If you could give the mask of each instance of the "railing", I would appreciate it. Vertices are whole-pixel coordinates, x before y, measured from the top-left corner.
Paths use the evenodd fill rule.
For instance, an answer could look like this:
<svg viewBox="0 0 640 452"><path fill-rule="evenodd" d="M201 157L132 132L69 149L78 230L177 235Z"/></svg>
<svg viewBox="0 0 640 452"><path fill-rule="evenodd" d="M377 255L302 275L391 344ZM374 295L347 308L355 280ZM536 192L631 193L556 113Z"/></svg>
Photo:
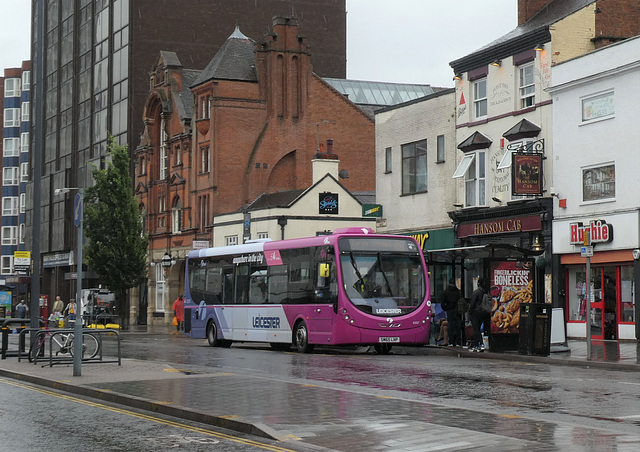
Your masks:
<svg viewBox="0 0 640 452"><path fill-rule="evenodd" d="M50 367L57 364L70 364L74 362L74 358L71 353L64 351L54 354L55 347L60 348L60 344L67 344L66 336L70 334L74 334L75 329L71 328L65 329L38 329L36 335L33 346L37 346L37 342L41 337L46 335L45 340L40 346L41 350L33 353L32 358L34 364L45 359ZM82 328L82 335L95 337L98 344L98 351L96 355L91 357L82 357L82 364L115 363L121 366L121 340L119 331L115 329L98 329ZM114 359L105 359L104 354L103 340L105 336L115 336L117 345L117 357ZM24 343L24 336L27 332L35 330L31 328L25 328L20 332L21 337L20 341ZM19 355L19 361L23 354Z"/></svg>
<svg viewBox="0 0 640 452"><path fill-rule="evenodd" d="M29 323L30 325L30 319L26 318L25 319L15 318L0 318L1 340L0 349L1 359L6 359L7 356L12 357L16 356L20 357L20 355L25 353L25 336L21 334L17 350L8 350L9 334L12 325L18 325L21 330L24 330ZM40 326L44 326L44 322L39 319Z"/></svg>

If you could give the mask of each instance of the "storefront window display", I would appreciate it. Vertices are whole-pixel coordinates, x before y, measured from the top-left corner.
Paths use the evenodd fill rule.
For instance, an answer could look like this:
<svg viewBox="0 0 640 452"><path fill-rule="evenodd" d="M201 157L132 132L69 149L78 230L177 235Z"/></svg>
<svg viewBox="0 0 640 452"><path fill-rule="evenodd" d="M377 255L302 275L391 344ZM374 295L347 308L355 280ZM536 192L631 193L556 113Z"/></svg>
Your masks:
<svg viewBox="0 0 640 452"><path fill-rule="evenodd" d="M635 323L634 300L633 268L629 266L605 266L591 268L591 280L589 285L591 306L589 313L591 332L594 338L617 339L618 323ZM585 321L587 317L587 292L586 275L584 267L569 269L567 281L568 293L568 321Z"/></svg>

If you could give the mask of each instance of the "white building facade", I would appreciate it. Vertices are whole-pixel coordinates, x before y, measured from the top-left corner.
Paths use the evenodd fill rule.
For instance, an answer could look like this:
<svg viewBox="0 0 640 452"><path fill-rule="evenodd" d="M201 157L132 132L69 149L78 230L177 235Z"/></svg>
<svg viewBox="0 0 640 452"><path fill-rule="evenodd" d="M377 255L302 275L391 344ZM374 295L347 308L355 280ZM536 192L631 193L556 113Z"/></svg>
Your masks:
<svg viewBox="0 0 640 452"><path fill-rule="evenodd" d="M635 37L557 65L552 69L553 85L548 92L553 96L554 162L554 191L556 195L553 226L553 253L560 256L560 277L564 279L567 302L567 335L575 337L586 337L587 318L593 339L635 339L639 337L636 323L638 304L636 289L640 272L638 262L640 243L640 202L638 197L640 158L636 151L640 131L634 123L640 112L638 101L640 97L640 37ZM590 258L591 274L590 281L586 282L586 258L581 257L584 230L589 230L594 247ZM587 294L592 306L587 308Z"/></svg>

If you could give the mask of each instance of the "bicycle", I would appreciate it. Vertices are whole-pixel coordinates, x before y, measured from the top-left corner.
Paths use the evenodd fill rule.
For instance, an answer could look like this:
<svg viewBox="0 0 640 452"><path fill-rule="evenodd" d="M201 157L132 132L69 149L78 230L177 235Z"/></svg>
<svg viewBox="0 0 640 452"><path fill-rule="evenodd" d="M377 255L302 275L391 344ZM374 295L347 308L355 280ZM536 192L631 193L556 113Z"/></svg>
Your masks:
<svg viewBox="0 0 640 452"><path fill-rule="evenodd" d="M57 332L46 330L41 330L36 335L36 337L29 350L28 358L29 362L35 362L38 356L43 356L46 347L48 341L51 348L51 356L57 356L60 354L69 354L72 358L74 355L74 334L70 332L69 333ZM94 358L100 351L100 345L97 338L92 333L82 333L83 342L82 347L82 359L88 359Z"/></svg>

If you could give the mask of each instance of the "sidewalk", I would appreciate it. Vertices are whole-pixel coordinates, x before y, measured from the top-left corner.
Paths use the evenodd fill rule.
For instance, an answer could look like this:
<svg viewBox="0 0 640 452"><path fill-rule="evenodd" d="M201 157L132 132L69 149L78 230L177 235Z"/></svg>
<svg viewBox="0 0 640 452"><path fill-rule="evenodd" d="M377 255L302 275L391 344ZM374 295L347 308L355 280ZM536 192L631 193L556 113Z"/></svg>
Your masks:
<svg viewBox="0 0 640 452"><path fill-rule="evenodd" d="M72 366L63 365L44 367L13 357L0 361L0 377L11 378L97 399L282 441L289 447L347 450L411 449L416 444L442 445L450 450L479 447L488 450L553 450L555 445L572 443L571 431L560 431L555 423L536 422L534 429L527 420L485 413L480 417L472 411L395 398L383 398L342 389L303 384L271 377L233 374L215 367L183 366L154 361L123 359L122 364L91 364L82 366L82 377L72 377ZM592 345L592 361L586 361L586 342L572 340L568 342L568 351L553 353L548 357L489 352L475 353L461 348L429 346L407 349L398 346L397 354L426 355L452 355L462 357L602 368L610 370L639 371L638 344L633 342L594 341ZM596 441L613 438L621 444L635 444L640 450L640 437L585 427L584 434ZM173 333L173 328L156 328L147 330L138 329L121 334L167 335ZM473 430L473 442L469 443L469 430Z"/></svg>
<svg viewBox="0 0 640 452"><path fill-rule="evenodd" d="M464 357L538 363L546 363L552 365L565 365L569 366L624 371L640 371L640 344L635 341L613 341L593 340L591 346L591 360L587 360L587 345L586 340L569 339L566 345L552 345L550 356L521 355L516 352L494 353L489 350L481 353L474 353L467 349L451 347L435 346L425 346L425 354L452 355L457 355Z"/></svg>

